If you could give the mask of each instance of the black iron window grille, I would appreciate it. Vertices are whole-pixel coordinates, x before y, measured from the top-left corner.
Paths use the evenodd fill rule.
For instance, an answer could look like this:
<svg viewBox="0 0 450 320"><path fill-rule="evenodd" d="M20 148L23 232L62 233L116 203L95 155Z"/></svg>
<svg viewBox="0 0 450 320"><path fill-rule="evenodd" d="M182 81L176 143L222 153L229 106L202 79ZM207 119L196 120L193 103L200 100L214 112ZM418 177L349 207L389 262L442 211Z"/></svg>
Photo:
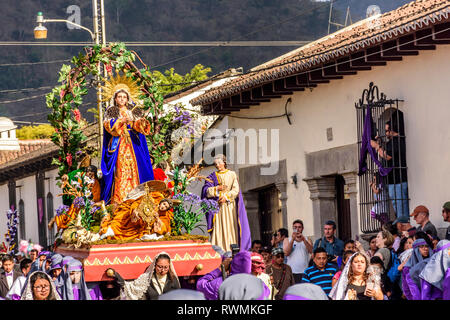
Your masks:
<svg viewBox="0 0 450 320"><path fill-rule="evenodd" d="M361 99L355 105L357 113L357 127L359 154L359 203L361 232L366 233L377 232L385 222L394 220L399 217L409 218L409 206L406 149L406 138L403 112L399 108L399 104L404 100L394 99L387 99L385 93L380 93L378 87L370 83L369 88L364 90Z"/></svg>
<svg viewBox="0 0 450 320"><path fill-rule="evenodd" d="M18 205L19 221L19 229L20 239L22 239L26 240L26 236L25 217L24 202L21 198Z"/></svg>
<svg viewBox="0 0 450 320"><path fill-rule="evenodd" d="M46 200L47 217L47 221L51 221L54 216L54 205L53 196L51 192L50 191L47 195ZM47 245L50 246L55 242L55 233L53 229L54 227L53 228L49 230L48 237Z"/></svg>

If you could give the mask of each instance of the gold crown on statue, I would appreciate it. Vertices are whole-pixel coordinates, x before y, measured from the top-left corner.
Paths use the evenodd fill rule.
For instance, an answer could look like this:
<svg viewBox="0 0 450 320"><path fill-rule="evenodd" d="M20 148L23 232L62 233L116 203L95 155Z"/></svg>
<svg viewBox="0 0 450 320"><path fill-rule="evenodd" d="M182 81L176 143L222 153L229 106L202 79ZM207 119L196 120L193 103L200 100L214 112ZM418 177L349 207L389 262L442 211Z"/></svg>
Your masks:
<svg viewBox="0 0 450 320"><path fill-rule="evenodd" d="M103 91L102 101L107 102L105 101L110 101L119 90L125 90L129 95L129 99L133 101L134 103L138 103L141 92L139 87L136 81L130 78L125 75L120 75L118 71L115 77L113 76L105 82L105 85L101 87Z"/></svg>

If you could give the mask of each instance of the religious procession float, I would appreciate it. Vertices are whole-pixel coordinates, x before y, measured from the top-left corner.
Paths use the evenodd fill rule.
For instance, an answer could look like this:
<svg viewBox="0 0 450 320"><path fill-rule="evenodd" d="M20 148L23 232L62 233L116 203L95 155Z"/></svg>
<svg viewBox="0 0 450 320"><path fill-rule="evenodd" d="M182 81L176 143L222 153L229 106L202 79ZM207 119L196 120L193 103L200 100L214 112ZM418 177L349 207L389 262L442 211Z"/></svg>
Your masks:
<svg viewBox="0 0 450 320"><path fill-rule="evenodd" d="M135 52L128 51L122 43L89 47L71 60L72 65L63 65L59 74L59 84L46 97L47 106L53 110L48 118L55 130L51 140L59 146L59 153L52 163L59 167L59 185L62 191L63 203L56 211L56 216L49 222L49 227L57 226L58 235L54 251L81 260L84 266L86 282L108 280L107 269L112 268L125 279L135 279L144 272L157 254L165 251L171 257L178 276L194 276L206 274L220 265L221 257L212 246L208 236L191 234L194 229L205 227L209 230L220 205L217 198L200 197L187 191L191 181L199 180L212 186L217 185L211 178L199 176L201 162L188 167L177 166L171 157L174 146L178 143L192 143L189 134L179 137L180 141L173 141L173 137L168 138L168 133L182 126L189 126L191 115L182 109L164 110L159 84L152 73ZM85 121L80 112L82 97L88 93L89 85L97 88L99 100L105 105L97 115L102 142L98 149L89 147ZM96 158L100 168L93 166L91 160ZM206 215L208 226L200 224ZM136 58L143 67L137 68Z"/></svg>

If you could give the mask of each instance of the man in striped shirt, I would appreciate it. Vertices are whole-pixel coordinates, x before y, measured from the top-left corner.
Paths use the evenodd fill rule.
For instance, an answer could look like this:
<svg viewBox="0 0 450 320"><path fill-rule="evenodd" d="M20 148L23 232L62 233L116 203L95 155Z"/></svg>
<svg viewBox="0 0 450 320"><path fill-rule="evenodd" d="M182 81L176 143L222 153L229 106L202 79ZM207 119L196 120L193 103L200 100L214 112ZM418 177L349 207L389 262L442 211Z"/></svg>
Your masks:
<svg viewBox="0 0 450 320"><path fill-rule="evenodd" d="M332 288L332 279L335 274L338 270L336 264L327 262L327 253L325 249L321 247L319 247L313 251L313 266L306 268L302 279L302 283L312 283L317 285L321 287L328 296Z"/></svg>

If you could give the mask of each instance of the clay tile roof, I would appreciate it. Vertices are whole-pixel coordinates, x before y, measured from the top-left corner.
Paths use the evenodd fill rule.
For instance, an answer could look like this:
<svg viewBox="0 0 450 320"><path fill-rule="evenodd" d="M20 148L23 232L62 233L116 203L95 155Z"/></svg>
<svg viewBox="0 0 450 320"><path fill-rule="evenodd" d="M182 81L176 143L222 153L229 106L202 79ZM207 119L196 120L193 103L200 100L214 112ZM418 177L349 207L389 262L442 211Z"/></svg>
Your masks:
<svg viewBox="0 0 450 320"><path fill-rule="evenodd" d="M19 140L20 150L18 151L0 151L0 175L14 168L30 162L36 162L45 158L50 159L57 155L59 147L53 143L50 139L42 139L40 140ZM93 123L82 129L87 138L86 142L88 146L97 146L98 130L98 123ZM3 180L0 176L0 182Z"/></svg>
<svg viewBox="0 0 450 320"><path fill-rule="evenodd" d="M359 21L347 27L308 44L252 69L251 72L224 83L222 86L212 89L190 101L191 105L204 105L239 93L244 90L281 78L308 70L315 66L348 54L353 53L386 40L392 40L416 30L428 28L432 25L447 21L450 14L450 0L416 0L394 10L386 13Z"/></svg>
<svg viewBox="0 0 450 320"><path fill-rule="evenodd" d="M37 139L35 140L19 140L20 150L12 151L0 151L0 165L2 165L12 161L27 154L53 144L50 139Z"/></svg>

